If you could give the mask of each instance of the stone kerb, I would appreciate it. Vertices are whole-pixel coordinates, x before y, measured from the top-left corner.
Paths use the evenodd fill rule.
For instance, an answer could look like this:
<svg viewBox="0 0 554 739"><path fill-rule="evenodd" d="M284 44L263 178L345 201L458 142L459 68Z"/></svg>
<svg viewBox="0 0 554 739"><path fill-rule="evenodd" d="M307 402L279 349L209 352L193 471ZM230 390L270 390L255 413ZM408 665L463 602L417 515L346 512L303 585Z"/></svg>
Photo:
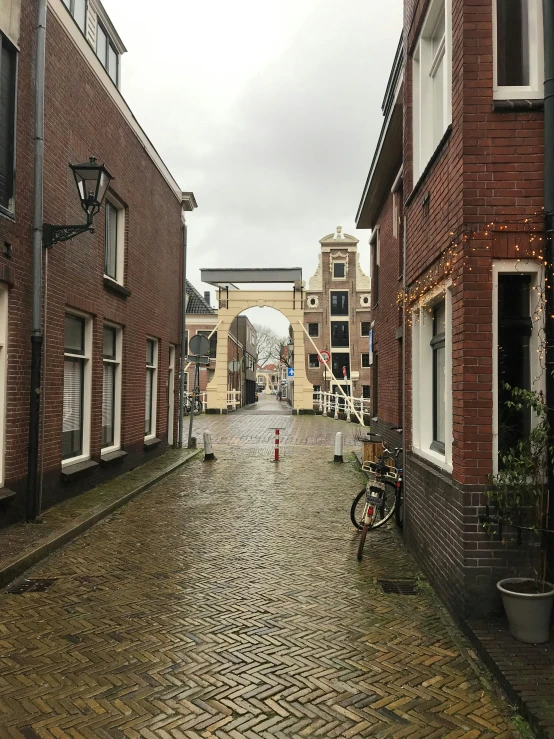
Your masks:
<svg viewBox="0 0 554 739"><path fill-rule="evenodd" d="M294 403L293 407L296 412L311 412L313 407L313 388L307 377L303 329L301 324L303 320L303 302L298 293L295 300L292 291L246 291L238 290L229 292L221 302L218 314L219 321L215 369L214 376L207 387L207 411L219 413L227 413L228 335L231 324L235 317L245 310L252 307L268 307L276 309L288 319L293 329L295 375L294 382Z"/></svg>

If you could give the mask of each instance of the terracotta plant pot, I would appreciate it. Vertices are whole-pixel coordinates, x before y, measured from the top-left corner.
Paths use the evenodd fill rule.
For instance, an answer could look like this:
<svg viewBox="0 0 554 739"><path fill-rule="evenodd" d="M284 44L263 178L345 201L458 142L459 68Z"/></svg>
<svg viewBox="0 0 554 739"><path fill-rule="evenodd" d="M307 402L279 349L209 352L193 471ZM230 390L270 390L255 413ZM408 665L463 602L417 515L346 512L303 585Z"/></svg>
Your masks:
<svg viewBox="0 0 554 739"><path fill-rule="evenodd" d="M517 592L517 590L532 589L534 582L531 578L513 578L502 579L497 583L497 587L501 594L505 611L507 616L511 635L517 640L526 643L546 643L549 639L550 623L554 594L554 585L545 582L546 592Z"/></svg>

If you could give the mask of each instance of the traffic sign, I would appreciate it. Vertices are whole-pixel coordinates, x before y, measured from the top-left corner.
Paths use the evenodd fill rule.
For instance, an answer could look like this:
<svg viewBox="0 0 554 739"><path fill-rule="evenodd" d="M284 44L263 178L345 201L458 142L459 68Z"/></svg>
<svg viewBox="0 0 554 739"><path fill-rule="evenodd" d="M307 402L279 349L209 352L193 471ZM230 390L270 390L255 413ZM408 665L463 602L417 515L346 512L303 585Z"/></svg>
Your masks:
<svg viewBox="0 0 554 739"><path fill-rule="evenodd" d="M240 361L236 360L233 360L228 363L228 368L230 372L237 372L241 369L241 365Z"/></svg>
<svg viewBox="0 0 554 739"><path fill-rule="evenodd" d="M294 378L294 368L289 368L291 367L287 368L287 376L293 378Z"/></svg>
<svg viewBox="0 0 554 739"><path fill-rule="evenodd" d="M210 343L208 337L198 334L191 338L189 345L189 350L191 354L196 355L208 355L210 348Z"/></svg>
<svg viewBox="0 0 554 739"><path fill-rule="evenodd" d="M328 363L330 359L330 355L328 351L325 350L320 352L318 357L320 363Z"/></svg>

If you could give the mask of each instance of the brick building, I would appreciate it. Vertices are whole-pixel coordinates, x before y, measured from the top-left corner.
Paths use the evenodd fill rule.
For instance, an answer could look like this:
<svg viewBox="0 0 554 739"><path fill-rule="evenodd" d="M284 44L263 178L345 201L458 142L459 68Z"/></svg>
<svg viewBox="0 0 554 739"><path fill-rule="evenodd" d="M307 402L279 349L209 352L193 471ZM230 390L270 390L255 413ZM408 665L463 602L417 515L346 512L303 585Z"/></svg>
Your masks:
<svg viewBox="0 0 554 739"><path fill-rule="evenodd" d="M186 288L187 295L186 318L186 328L187 344L193 336L199 334L209 337L216 328L217 324L217 310L210 306L210 291L205 291L203 296L187 279ZM205 392L208 383L213 375L213 369L208 366L201 366L199 370L199 385L201 394ZM194 366L190 365L185 372L185 387L187 391L192 390L194 381ZM210 339L210 357L214 358L217 344L217 331Z"/></svg>
<svg viewBox="0 0 554 739"><path fill-rule="evenodd" d="M342 228L338 227L336 233L328 235L320 240L321 250L318 256L318 268L310 280L305 295L304 323L318 351L328 350L331 356L330 366L337 383L332 378L323 365L319 363L317 352L308 337L304 338L307 361L307 377L316 390L334 392L337 384L341 385L345 393L358 397L370 397L370 369L369 338L371 318L370 289L369 277L361 270L357 248L358 240L342 232ZM342 368L346 368L346 378Z"/></svg>
<svg viewBox="0 0 554 739"><path fill-rule="evenodd" d="M41 454L43 507L125 471L159 453L175 439L177 383L180 332L182 212L195 206L193 195L184 195L120 94L120 57L125 49L99 0L48 0L46 27L44 221L55 224L78 223L85 221L69 165L97 157L113 176L103 207L94 220L95 230L50 248L44 272L43 353ZM0 397L0 485L3 489L2 522L20 514L24 507L29 431L30 359L32 294L34 86L38 1L4 0L0 8L1 71L0 80L0 379L5 390Z"/></svg>
<svg viewBox="0 0 554 739"><path fill-rule="evenodd" d="M373 383L377 395L374 410L381 431L403 418L407 453L405 475L405 540L453 612L467 616L489 613L498 607L496 580L513 573L509 554L501 542L489 540L480 526L488 474L498 469L498 453L506 443L502 381L537 390L545 386L539 351L544 319L537 301L544 281L542 261L543 151L542 4L537 0L511 6L487 0L404 0L404 30L385 97L383 128L357 215L358 228L371 228L376 355Z"/></svg>

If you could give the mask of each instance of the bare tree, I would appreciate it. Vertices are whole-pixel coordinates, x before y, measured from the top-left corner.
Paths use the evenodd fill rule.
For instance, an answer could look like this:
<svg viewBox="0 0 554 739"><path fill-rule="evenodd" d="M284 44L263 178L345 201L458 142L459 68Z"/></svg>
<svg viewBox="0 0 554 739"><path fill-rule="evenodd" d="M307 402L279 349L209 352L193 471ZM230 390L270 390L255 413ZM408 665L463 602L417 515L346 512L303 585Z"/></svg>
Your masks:
<svg viewBox="0 0 554 739"><path fill-rule="evenodd" d="M287 338L280 337L274 330L267 326L254 323L254 327L257 333L258 366L262 367L269 363L275 364L279 364L280 354L280 347L287 342Z"/></svg>

